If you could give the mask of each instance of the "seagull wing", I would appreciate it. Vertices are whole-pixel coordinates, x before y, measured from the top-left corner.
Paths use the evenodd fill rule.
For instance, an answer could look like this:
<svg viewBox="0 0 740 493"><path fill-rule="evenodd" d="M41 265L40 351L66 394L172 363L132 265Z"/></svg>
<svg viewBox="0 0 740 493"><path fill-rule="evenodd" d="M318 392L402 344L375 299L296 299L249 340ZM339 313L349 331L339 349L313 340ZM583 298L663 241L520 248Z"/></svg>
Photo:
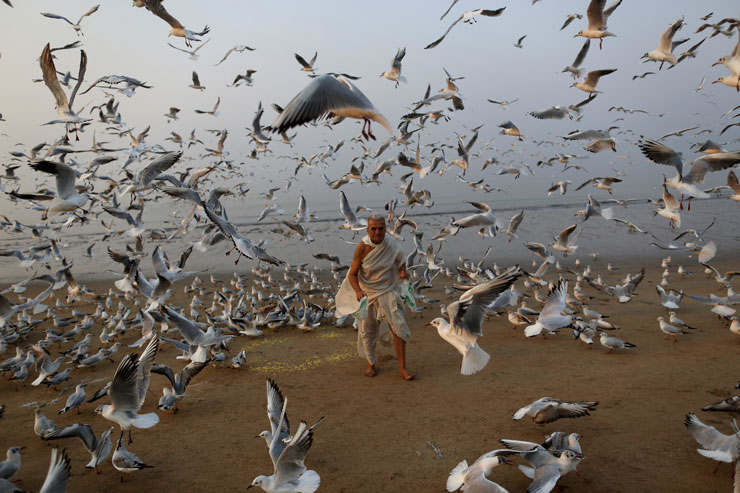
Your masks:
<svg viewBox="0 0 740 493"><path fill-rule="evenodd" d="M534 473L534 480L527 489L527 493L546 493L554 489L560 476L560 472L557 464L553 463L549 464L545 464L535 468Z"/></svg>
<svg viewBox="0 0 740 493"><path fill-rule="evenodd" d="M144 0L144 4L148 10L158 17L159 17L169 24L173 28L184 28L180 22L170 15L162 4L162 0Z"/></svg>
<svg viewBox="0 0 740 493"><path fill-rule="evenodd" d="M618 69L604 69L592 71L587 74L586 83L592 86L592 87L596 87L599 80L602 76L608 75L616 71Z"/></svg>
<svg viewBox="0 0 740 493"><path fill-rule="evenodd" d="M49 18L56 19L64 20L65 21L71 25L74 26L75 24L65 17L57 14L49 13L41 13L41 15Z"/></svg>
<svg viewBox="0 0 740 493"><path fill-rule="evenodd" d="M43 436L43 440L53 440L65 438L70 438L74 437L79 438L87 450L91 453L96 449L98 440L93 430L89 424L73 424L55 430Z"/></svg>
<svg viewBox="0 0 740 493"><path fill-rule="evenodd" d="M482 335L481 327L486 306L491 303L503 292L509 288L520 275L521 273L518 267L513 267L494 279L476 286L463 293L458 302L451 304L448 308L453 327L457 330L463 329L473 334ZM458 305L453 309L453 305Z"/></svg>
<svg viewBox="0 0 740 493"><path fill-rule="evenodd" d="M186 318L181 316L167 306L161 306L168 319L176 325L185 339L192 345L199 345L202 341L205 335L206 334L192 322Z"/></svg>
<svg viewBox="0 0 740 493"><path fill-rule="evenodd" d="M282 484L297 481L300 477L307 469L304 464L305 457L312 443L313 432L307 428L306 423L302 421L290 442L286 445L275 464L275 476L276 484Z"/></svg>
<svg viewBox="0 0 740 493"><path fill-rule="evenodd" d="M606 23L604 17L604 8L607 0L591 0L591 1L587 9L588 26L590 30L606 30Z"/></svg>
<svg viewBox="0 0 740 493"><path fill-rule="evenodd" d="M87 56L84 50L80 50L80 65L79 65L77 81L73 89L69 98L69 102L70 112L73 105L76 96L82 84L86 72L87 60Z"/></svg>
<svg viewBox="0 0 740 493"><path fill-rule="evenodd" d="M277 433L285 437L290 436L290 426L287 414L284 414L281 423L281 414L284 403L284 398L276 383L272 380L268 378L266 383L267 391L267 413L271 428L271 432L273 436ZM278 430L278 425L281 428Z"/></svg>
<svg viewBox="0 0 740 493"><path fill-rule="evenodd" d="M182 156L182 152L170 152L154 160L142 170L139 176L138 181L139 184L144 186L148 185L160 174L172 167Z"/></svg>
<svg viewBox="0 0 740 493"><path fill-rule="evenodd" d="M39 161L30 163L34 170L52 174L56 177L56 183L57 193L60 198L65 199L76 193L75 184L75 171L69 166L65 164L49 161Z"/></svg>
<svg viewBox="0 0 740 493"><path fill-rule="evenodd" d="M66 95L63 90L61 85L58 80L55 66L51 55L49 42L47 43L42 52L40 59L40 63L43 75L44 82L49 89L56 100L57 108L67 113L70 113L70 106Z"/></svg>
<svg viewBox="0 0 740 493"><path fill-rule="evenodd" d="M662 33L659 43L658 50L662 51L666 53L671 53L673 48L672 43L673 38L675 34L683 25L684 18L682 17L677 20Z"/></svg>
<svg viewBox="0 0 740 493"><path fill-rule="evenodd" d="M679 178L682 176L682 169L683 165L680 156L672 149L656 141L648 139L638 142L638 146L647 159L656 163L672 166L677 170Z"/></svg>
<svg viewBox="0 0 740 493"><path fill-rule="evenodd" d="M456 24L463 19L463 14L454 21L440 38L426 46L425 45L425 49L430 49L435 47L441 43L445 38L447 35Z"/></svg>
<svg viewBox="0 0 740 493"><path fill-rule="evenodd" d="M67 491L68 486L71 474L70 460L64 448L60 455L57 448L52 450L49 468L45 479L39 493L62 493Z"/></svg>
<svg viewBox="0 0 740 493"><path fill-rule="evenodd" d="M280 132L315 120L334 110L348 108L373 109L373 105L358 89L347 81L340 80L330 75L322 75L315 78L285 106L284 110L268 129L274 132Z"/></svg>
<svg viewBox="0 0 740 493"><path fill-rule="evenodd" d="M177 386L174 375L171 368L164 364L153 364L150 372L165 376L169 381L173 389Z"/></svg>

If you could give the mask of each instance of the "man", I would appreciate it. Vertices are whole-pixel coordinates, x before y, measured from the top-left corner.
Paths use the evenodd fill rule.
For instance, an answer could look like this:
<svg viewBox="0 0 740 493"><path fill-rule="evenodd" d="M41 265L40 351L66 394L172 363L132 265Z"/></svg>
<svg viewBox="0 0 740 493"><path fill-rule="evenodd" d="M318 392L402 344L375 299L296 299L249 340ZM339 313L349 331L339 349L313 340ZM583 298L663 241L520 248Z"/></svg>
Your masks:
<svg viewBox="0 0 740 493"><path fill-rule="evenodd" d="M386 236L385 218L379 214L372 214L368 219L367 234L358 245L354 253L353 261L348 273L347 279L359 302L365 295L368 299L368 313L365 319L359 321L359 332L358 337L368 363L368 367L365 372L365 376L374 377L377 373L377 359L375 350L379 335L379 325L382 320L388 323L396 352L401 376L408 381L416 376L406 368L405 357L405 345L410 336L410 331L405 320L402 300L398 292L398 279L406 279L407 275L403 251L394 239Z"/></svg>

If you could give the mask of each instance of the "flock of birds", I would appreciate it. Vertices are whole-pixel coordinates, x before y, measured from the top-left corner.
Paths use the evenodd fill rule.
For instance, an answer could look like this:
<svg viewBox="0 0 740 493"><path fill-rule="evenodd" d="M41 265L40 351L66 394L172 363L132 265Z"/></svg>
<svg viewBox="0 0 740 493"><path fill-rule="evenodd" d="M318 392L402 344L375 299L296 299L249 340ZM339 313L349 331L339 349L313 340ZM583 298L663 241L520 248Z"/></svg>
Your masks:
<svg viewBox="0 0 740 493"><path fill-rule="evenodd" d="M0 227L7 235L28 235L35 244L25 250L0 250L0 257L15 257L21 268L58 263L54 274L33 272L0 293L0 355L14 347L16 354L0 362L0 371L22 386L72 389L59 414L78 411L82 404L108 398L95 412L112 423L99 436L90 424L57 425L42 412L58 399L29 403L35 413L34 432L44 441L78 438L91 456L86 468L95 469L108 460L125 476L152 466L125 447L124 431L132 444L132 429L148 429L160 423L156 411L141 414L153 372L168 379L156 409L176 413L191 380L211 364L240 368L248 364L244 350L229 358L229 345L238 338L266 337L265 331L291 326L308 333L321 325L351 326L354 317L334 318L331 301L337 285L321 275L327 264L335 281L343 279L348 267L333 253L315 252L316 265L292 265L267 251L267 241L249 239L231 219L220 197L245 192L245 186L204 188L238 172L225 147L228 130L212 131L218 141L212 150L192 132L188 138L173 132L168 139L178 150L146 144L149 127L137 133L124 125L115 95L94 106L98 119L88 118L74 102L95 87L130 96L151 86L130 76L102 76L81 93L87 70L87 55L82 49L76 77L57 70L54 51L80 47L79 41L61 47L43 46L39 60L43 81L54 98L58 118L45 124L62 126L64 135L53 144L41 143L24 152L14 151L0 178L0 190L19 206L41 213L41 222L31 225L0 215ZM363 150L345 175L325 184L334 191L352 182L377 183L398 166L409 172L400 179L403 199L393 198L386 203L388 235L410 239L414 246L406 260L417 301L409 307L418 313L441 304L423 293L445 279L455 283L444 292L459 297L428 323L462 355L461 375L474 375L487 366L491 356L477 343L485 321L494 314L504 315L529 338L571 330L574 338L591 346L595 338L610 352L631 350L635 345L612 334L616 326L589 306L589 288L619 303L629 302L646 274L644 269L611 286L578 259L569 266L554 257L575 255L585 222L594 216L627 227L629 232L653 236L655 246L676 255L694 253L707 276L714 278L727 295L687 296L711 307L711 312L727 321L731 333L740 334L734 307L740 299L731 286L737 271L721 273L709 263L718 251L710 229L681 231L668 244L633 223L619 218L591 194L579 217L548 244L530 241L523 245L542 260L531 269L483 265L492 248L477 261L463 259L453 268L434 246L470 227L486 239L504 235L514 241L525 210L504 223L485 202L469 201L478 212L450 221L424 246L419 224L408 214L414 206L433 207L430 190L414 188L424 177L459 167L457 180L478 191L494 191L487 183L465 179L469 164L491 148L489 141L475 154L480 126L449 144L436 144L428 156L420 143L425 126L448 121L466 106L453 76L446 71L445 87L433 95L430 85L396 129L355 84L360 77L336 73L316 74L317 52L309 60L295 53L295 59L312 80L285 106L271 105L278 114L271 126L261 124L264 111L261 102L248 130L255 147L249 157L257 159L278 144L292 145L292 130L303 125L335 125L346 119L362 120L361 136L352 141ZM503 438L503 448L482 455L471 465L462 460L449 474L447 491L500 492L506 490L487 478L495 467L518 455L529 464L519 469L532 480L528 492L548 492L584 458L577 433L555 432L542 444ZM726 170L740 163L740 151L727 150L710 139L696 147L702 155L685 167L682 155L661 141L693 129L684 129L656 139L643 138L636 144L649 161L675 168L676 176L665 179L654 213L668 219L666 226L680 227L684 198L706 198L727 188L701 189L707 173ZM284 397L274 381L267 379L267 409L271 429L262 433L275 469L271 476L257 476L251 484L269 492L313 492L320 486L320 475L304 465L316 428L302 421L291 435ZM106 248L109 258L120 266L119 279L108 293L96 293L74 278L73 263L59 234L62 229L99 222L106 231L100 243L125 242L124 249ZM227 281L184 270L193 251L204 253L224 241L241 257L255 261L248 275L236 273ZM576 34L586 39L574 62L562 70L579 79L592 40L614 37L606 25L622 1L591 0L586 11L587 27ZM740 431L727 436L688 413L685 425L702 447L699 453L719 462L735 462L740 454ZM657 294L667 313L657 319L656 328L673 341L695 329L677 317L685 293L670 290L671 258L666 257ZM567 402L545 396L514 413L513 420L529 416L538 424L589 415L598 402ZM731 72L715 81L740 91L740 19L724 18L712 24L708 13L697 30L739 39L731 54L716 60ZM188 50L172 45L196 61L210 29L188 30L164 8L162 0L133 0L133 4L168 22L171 36L183 38ZM593 70L572 86L589 94L581 103L530 112L531 117L544 120L575 118L601 93L596 86L617 68ZM678 56L673 51L689 39L673 40L685 23L683 16L671 24L644 59L672 67L696 57L705 38ZM145 347L122 357L111 379L90 396L85 390L96 367L126 347L120 340L131 330L141 337L128 347ZM295 217L274 222L281 234L309 244L314 241L308 226L317 218L302 195ZM189 210L174 228L151 228L142 218L144 210L169 200L183 201ZM54 449L43 492L66 492L72 467L66 452ZM571 132L565 142L587 140L586 152L617 151L612 129ZM310 157L297 156L292 179L336 159L344 140ZM0 491L22 491L11 481L21 466L21 446L12 446L0 466ZM74 145L89 126L131 141L130 147L110 148L94 139L89 150ZM19 167L55 178L56 190L20 191ZM367 227L344 191L338 191L342 228L354 233ZM462 13L428 49L439 46L458 24L506 15L505 7L494 10L478 9ZM148 243L189 237L198 228L201 232L173 263L159 244L148 253ZM155 361L161 344L172 345L188 363L180 371ZM406 48L399 48L382 77L399 86ZM609 193L623 180L617 175L591 177L575 189L591 186ZM508 151L481 164L500 168L496 175L532 173L528 166L501 165ZM202 168L169 173L177 165L191 159L192 146L213 162ZM267 202L258 220L285 214L275 199L280 187L262 193ZM579 169L576 155L558 154L537 164ZM67 22L81 36L83 20L99 11L95 5L74 22L58 14L41 13L44 17ZM704 411L740 412L740 396L707 406ZM525 137L512 120L500 123L500 133L522 143ZM381 126L393 136L371 150L372 122ZM167 303L178 286L191 298L188 308ZM740 184L731 170L726 177L732 200L740 201ZM252 85L255 69L236 76L231 86ZM120 177L102 168L121 157L127 155ZM545 193L565 195L572 180L555 182ZM23 296L32 280L46 284L34 297ZM216 64L253 47L237 44ZM86 168L74 158L81 151L95 154ZM148 156L154 157L135 174L127 169ZM197 72L193 71L191 89L205 91ZM167 122L179 120L181 108L169 107ZM584 17L577 13L568 15L560 30ZM396 147L398 156L379 163L381 154ZM212 109L194 113L217 117L220 96ZM376 169L367 177L364 163L375 161ZM145 274L146 257L151 257L153 277ZM523 298L531 297L542 306L532 309ZM635 199L606 201L624 207ZM546 279L549 269L557 270L557 280ZM515 101L488 100L506 107ZM513 45L522 50L526 34ZM678 275L692 275L679 264ZM427 109L434 104L452 105L447 108ZM83 306L95 306L95 312L80 311ZM641 111L612 107L626 114ZM448 161L444 149L458 157ZM94 244L85 250L92 259ZM668 189L681 193L680 201Z"/></svg>

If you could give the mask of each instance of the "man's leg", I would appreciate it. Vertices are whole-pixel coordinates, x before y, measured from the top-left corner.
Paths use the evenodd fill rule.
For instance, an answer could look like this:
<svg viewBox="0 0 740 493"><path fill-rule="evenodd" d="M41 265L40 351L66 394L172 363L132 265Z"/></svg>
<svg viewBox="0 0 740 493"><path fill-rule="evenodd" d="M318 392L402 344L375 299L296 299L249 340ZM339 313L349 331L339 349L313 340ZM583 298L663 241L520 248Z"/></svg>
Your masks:
<svg viewBox="0 0 740 493"><path fill-rule="evenodd" d="M406 367L405 356L405 352L406 342L401 338L394 333L392 326L390 332L391 332L397 356L399 366L399 370L402 377L406 380L410 380L414 378L415 374L409 371Z"/></svg>
<svg viewBox="0 0 740 493"><path fill-rule="evenodd" d="M366 358L368 362L368 366L364 373L369 377L374 377L377 373L377 365L376 348L379 332L379 324L376 315L375 307L371 304L368 308L368 313L365 319L361 320L359 323L360 334Z"/></svg>

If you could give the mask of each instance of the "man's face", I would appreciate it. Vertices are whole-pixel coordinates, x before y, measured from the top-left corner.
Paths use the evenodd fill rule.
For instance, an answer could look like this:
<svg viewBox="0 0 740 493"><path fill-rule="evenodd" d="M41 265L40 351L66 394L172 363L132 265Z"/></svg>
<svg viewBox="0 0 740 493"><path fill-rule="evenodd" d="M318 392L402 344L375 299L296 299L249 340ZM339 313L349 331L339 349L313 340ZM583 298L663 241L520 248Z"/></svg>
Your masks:
<svg viewBox="0 0 740 493"><path fill-rule="evenodd" d="M385 235L386 230L385 221L381 220L370 220L368 223L367 232L372 242L376 244L380 244L383 240Z"/></svg>

